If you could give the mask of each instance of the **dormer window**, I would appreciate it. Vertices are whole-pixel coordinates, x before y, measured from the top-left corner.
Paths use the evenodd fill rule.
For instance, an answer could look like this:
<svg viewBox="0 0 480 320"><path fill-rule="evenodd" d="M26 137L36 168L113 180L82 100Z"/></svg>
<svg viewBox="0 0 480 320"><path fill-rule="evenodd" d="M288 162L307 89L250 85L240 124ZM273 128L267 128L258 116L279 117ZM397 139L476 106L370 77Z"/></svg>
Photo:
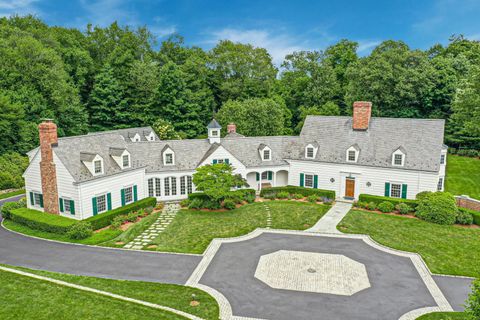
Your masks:
<svg viewBox="0 0 480 320"><path fill-rule="evenodd" d="M102 174L103 171L102 160L95 160L94 163L94 173L97 174Z"/></svg>
<svg viewBox="0 0 480 320"><path fill-rule="evenodd" d="M404 166L405 158L405 154L401 147L392 154L392 165L395 166Z"/></svg>
<svg viewBox="0 0 480 320"><path fill-rule="evenodd" d="M306 158L313 158L314 156L314 148L312 147L307 147L306 152Z"/></svg>
<svg viewBox="0 0 480 320"><path fill-rule="evenodd" d="M172 165L173 163L173 155L172 153L169 153L165 154L165 164L168 165Z"/></svg>
<svg viewBox="0 0 480 320"><path fill-rule="evenodd" d="M308 159L314 159L316 155L318 148L318 144L314 143L315 144L308 144L305 148L305 158Z"/></svg>
<svg viewBox="0 0 480 320"><path fill-rule="evenodd" d="M355 145L353 146L351 146L348 150L347 148L346 157L346 161L354 163L358 161L359 148Z"/></svg>
<svg viewBox="0 0 480 320"><path fill-rule="evenodd" d="M127 154L122 156L122 160L123 168L126 168L130 167L130 156Z"/></svg>
<svg viewBox="0 0 480 320"><path fill-rule="evenodd" d="M440 158L440 163L441 165L445 164L445 154L442 154Z"/></svg>
<svg viewBox="0 0 480 320"><path fill-rule="evenodd" d="M263 152L263 159L264 161L268 161L271 160L271 151L268 149L264 149Z"/></svg>

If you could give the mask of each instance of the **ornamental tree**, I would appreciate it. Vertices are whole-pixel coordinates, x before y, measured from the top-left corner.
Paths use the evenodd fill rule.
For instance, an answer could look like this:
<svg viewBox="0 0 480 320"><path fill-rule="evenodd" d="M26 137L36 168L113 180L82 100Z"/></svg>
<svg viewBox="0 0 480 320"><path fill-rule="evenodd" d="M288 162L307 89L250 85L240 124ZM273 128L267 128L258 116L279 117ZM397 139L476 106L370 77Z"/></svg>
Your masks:
<svg viewBox="0 0 480 320"><path fill-rule="evenodd" d="M193 182L195 185L197 190L202 191L212 200L219 201L226 196L231 189L235 187L241 187L246 185L245 180L239 175L232 174L234 169L230 164L221 163L223 164L206 165L197 169L197 170L193 175Z"/></svg>

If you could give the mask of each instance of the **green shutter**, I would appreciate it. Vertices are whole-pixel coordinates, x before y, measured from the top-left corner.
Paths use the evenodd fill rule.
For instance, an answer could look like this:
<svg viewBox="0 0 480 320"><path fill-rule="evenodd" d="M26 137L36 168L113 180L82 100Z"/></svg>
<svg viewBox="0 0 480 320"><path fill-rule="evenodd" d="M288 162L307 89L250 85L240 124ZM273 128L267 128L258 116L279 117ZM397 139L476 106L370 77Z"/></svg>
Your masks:
<svg viewBox="0 0 480 320"><path fill-rule="evenodd" d="M109 211L112 210L112 206L111 193L108 193L107 196L107 208Z"/></svg>
<svg viewBox="0 0 480 320"><path fill-rule="evenodd" d="M402 193L401 197L405 199L407 198L407 184L402 184Z"/></svg>
<svg viewBox="0 0 480 320"><path fill-rule="evenodd" d="M300 173L300 186L303 187L304 187L304 174L302 173Z"/></svg>
<svg viewBox="0 0 480 320"><path fill-rule="evenodd" d="M92 198L92 202L93 214L94 216L98 214L97 203L97 198L95 197Z"/></svg>
<svg viewBox="0 0 480 320"><path fill-rule="evenodd" d="M64 212L64 200L61 198L59 198L59 202L60 212Z"/></svg>
<svg viewBox="0 0 480 320"><path fill-rule="evenodd" d="M272 178L273 172L272 171L268 171L268 180L274 180Z"/></svg>
<svg viewBox="0 0 480 320"><path fill-rule="evenodd" d="M391 183L387 182L385 184L385 191L384 195L387 197L390 197L390 184Z"/></svg>
<svg viewBox="0 0 480 320"><path fill-rule="evenodd" d="M33 192L30 192L30 202L31 206L34 206L34 196Z"/></svg>
<svg viewBox="0 0 480 320"><path fill-rule="evenodd" d="M318 175L314 175L314 188L316 188L317 190L318 186Z"/></svg>
<svg viewBox="0 0 480 320"><path fill-rule="evenodd" d="M137 194L137 185L134 185L133 188L133 196L135 203L138 199Z"/></svg>
<svg viewBox="0 0 480 320"><path fill-rule="evenodd" d="M75 211L74 200L70 200L70 213L73 215L75 215Z"/></svg>
<svg viewBox="0 0 480 320"><path fill-rule="evenodd" d="M43 208L44 206L43 198L43 194L40 194L40 207Z"/></svg>
<svg viewBox="0 0 480 320"><path fill-rule="evenodd" d="M123 189L121 189L121 205L124 206L125 206L125 190Z"/></svg>
<svg viewBox="0 0 480 320"><path fill-rule="evenodd" d="M228 159L224 159L224 162L227 164L229 164L229 159L227 158Z"/></svg>
<svg viewBox="0 0 480 320"><path fill-rule="evenodd" d="M213 159L213 164L217 164L217 159Z"/></svg>
<svg viewBox="0 0 480 320"><path fill-rule="evenodd" d="M259 181L260 179L260 174L258 173L256 173L256 181Z"/></svg>

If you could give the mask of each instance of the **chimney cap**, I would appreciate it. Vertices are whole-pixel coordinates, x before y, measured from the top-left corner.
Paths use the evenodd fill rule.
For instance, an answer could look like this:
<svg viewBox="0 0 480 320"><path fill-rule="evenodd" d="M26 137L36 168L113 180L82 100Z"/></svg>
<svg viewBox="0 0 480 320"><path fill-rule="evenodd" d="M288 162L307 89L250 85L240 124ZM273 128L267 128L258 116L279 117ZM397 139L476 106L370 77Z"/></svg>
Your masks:
<svg viewBox="0 0 480 320"><path fill-rule="evenodd" d="M53 119L49 118L44 118L43 117L42 122L47 123L53 123Z"/></svg>

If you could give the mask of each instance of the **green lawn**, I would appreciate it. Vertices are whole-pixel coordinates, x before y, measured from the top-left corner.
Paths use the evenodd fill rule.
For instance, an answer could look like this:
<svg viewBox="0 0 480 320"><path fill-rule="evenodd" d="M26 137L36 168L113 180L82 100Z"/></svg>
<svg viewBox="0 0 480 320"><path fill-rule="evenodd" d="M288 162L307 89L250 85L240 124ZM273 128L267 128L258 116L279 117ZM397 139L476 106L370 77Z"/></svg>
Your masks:
<svg viewBox="0 0 480 320"><path fill-rule="evenodd" d="M17 269L55 279L117 294L128 297L169 307L199 316L204 319L218 319L219 315L219 309L218 304L214 298L204 291L190 287L178 285L137 281L115 280L92 277L80 276L36 270L19 267L8 267ZM190 306L192 294L195 294L196 300L201 303L195 307ZM162 318L157 315L158 319L164 319ZM0 298L0 305L2 303Z"/></svg>
<svg viewBox="0 0 480 320"><path fill-rule="evenodd" d="M436 313L432 313L424 315L416 319L417 320L465 320L467 319L465 313L461 312L434 312Z"/></svg>
<svg viewBox="0 0 480 320"><path fill-rule="evenodd" d="M474 158L464 157L453 155L448 155L447 162L447 170L445 184L445 190L455 195L468 195L473 198L480 199L480 159Z"/></svg>
<svg viewBox="0 0 480 320"><path fill-rule="evenodd" d="M346 233L368 234L376 241L386 246L401 250L419 253L426 262L430 269L434 273L480 277L480 269L477 264L480 259L480 229L468 229L457 226L443 226L419 220L397 216L384 215L370 212L351 210L338 226L339 230Z"/></svg>
<svg viewBox="0 0 480 320"><path fill-rule="evenodd" d="M25 190L24 189L20 189L22 190L19 190L11 192L0 194L0 200L3 199L4 199L18 195L25 194Z"/></svg>
<svg viewBox="0 0 480 320"><path fill-rule="evenodd" d="M225 238L238 236L246 234L260 227L266 227L267 219L267 214L263 203L254 203L226 212L209 212L190 210L182 210L178 212L174 220L163 233L152 242L158 246L156 250L169 252L202 253L214 238ZM289 201L269 201L264 203L270 207L272 219L272 228L302 230L309 228L319 220L331 206Z"/></svg>

